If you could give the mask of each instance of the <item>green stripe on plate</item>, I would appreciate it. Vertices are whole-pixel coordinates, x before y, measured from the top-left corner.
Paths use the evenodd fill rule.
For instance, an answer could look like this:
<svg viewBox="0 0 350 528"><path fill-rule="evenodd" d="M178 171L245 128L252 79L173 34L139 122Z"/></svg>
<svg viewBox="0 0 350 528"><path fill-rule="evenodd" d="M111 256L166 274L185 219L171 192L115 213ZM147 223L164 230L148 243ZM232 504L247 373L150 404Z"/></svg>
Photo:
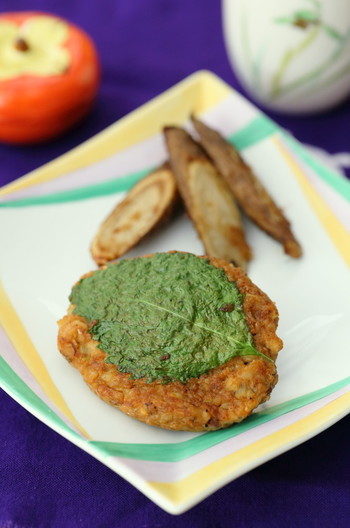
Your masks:
<svg viewBox="0 0 350 528"><path fill-rule="evenodd" d="M9 207L21 207L37 205L47 205L81 200L99 197L126 191L129 189L138 181L151 171L153 169L144 169L144 170L129 174L125 176L102 182L97 184L70 190L39 196L30 197L17 200L0 203L0 207L4 208Z"/></svg>
<svg viewBox="0 0 350 528"><path fill-rule="evenodd" d="M98 197L126 191L130 189L134 184L153 169L149 168L117 178L81 188L70 190L39 196L31 197L0 203L0 207L21 207L37 205L46 205L80 200ZM234 144L237 149L241 150L261 141L277 131L278 127L270 119L262 114L242 129L229 137L228 140Z"/></svg>
<svg viewBox="0 0 350 528"><path fill-rule="evenodd" d="M348 180L319 161L302 146L299 142L283 131L282 130L283 139L294 153L300 159L316 173L330 186L343 196L346 200L350 201L350 184Z"/></svg>
<svg viewBox="0 0 350 528"><path fill-rule="evenodd" d="M222 442L260 425L275 419L281 416L325 397L341 389L350 384L350 376L335 383L316 391L288 401L252 415L242 422L232 426L230 428L198 435L194 438L183 442L167 444L137 444L94 441L89 441L95 448L105 455L151 461L172 462L177 462L188 458Z"/></svg>
<svg viewBox="0 0 350 528"><path fill-rule="evenodd" d="M274 122L264 115L262 114L256 118L243 128L239 131L233 134L227 138L238 150L242 150L247 148L267 138L280 130L278 126Z"/></svg>
<svg viewBox="0 0 350 528"><path fill-rule="evenodd" d="M0 357L0 381L3 387L12 397L45 423L65 437L80 445L82 441L90 446L89 452L98 454L103 457L112 456L142 460L168 462L175 462L184 460L224 441L304 406L327 396L347 386L350 382L350 376L331 385L252 415L242 422L227 429L201 434L187 441L167 444L145 444L106 442L83 439L72 429L49 407L39 398L11 368L4 359Z"/></svg>
<svg viewBox="0 0 350 528"><path fill-rule="evenodd" d="M348 181L316 159L296 140L290 136L282 129L266 116L261 114L242 129L228 137L228 140L240 151L256 144L276 133L280 133L283 139L296 156L312 169L315 173L336 191L345 198L350 201L350 185ZM153 169L149 168L128 175L81 188L49 194L41 196L24 198L19 200L0 203L0 207L19 207L35 205L44 205L81 200L127 191L139 180Z"/></svg>
<svg viewBox="0 0 350 528"><path fill-rule="evenodd" d="M0 384L2 387L8 394L36 416L38 416L45 423L68 438L75 437L81 439L77 432L72 429L39 397L38 397L14 371L3 358L0 357Z"/></svg>

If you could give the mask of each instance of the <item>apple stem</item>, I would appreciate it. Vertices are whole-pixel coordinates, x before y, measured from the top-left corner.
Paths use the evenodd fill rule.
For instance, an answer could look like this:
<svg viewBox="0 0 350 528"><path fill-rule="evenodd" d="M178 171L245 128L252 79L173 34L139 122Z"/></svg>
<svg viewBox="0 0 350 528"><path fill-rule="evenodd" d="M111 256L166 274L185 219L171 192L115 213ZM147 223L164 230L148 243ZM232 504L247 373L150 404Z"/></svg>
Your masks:
<svg viewBox="0 0 350 528"><path fill-rule="evenodd" d="M15 47L18 51L25 52L29 50L29 46L27 42L24 38L23 38L20 37L15 40Z"/></svg>

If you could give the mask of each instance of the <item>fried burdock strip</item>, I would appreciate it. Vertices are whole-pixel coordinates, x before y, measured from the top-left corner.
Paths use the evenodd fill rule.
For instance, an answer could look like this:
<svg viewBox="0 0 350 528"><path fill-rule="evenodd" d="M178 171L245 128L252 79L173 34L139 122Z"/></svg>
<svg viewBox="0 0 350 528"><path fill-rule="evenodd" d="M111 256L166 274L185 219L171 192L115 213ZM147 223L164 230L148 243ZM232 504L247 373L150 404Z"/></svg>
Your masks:
<svg viewBox="0 0 350 528"><path fill-rule="evenodd" d="M169 156L169 161L178 185L179 190L189 215L204 246L206 254L210 257L222 258L246 270L247 263L251 258L251 251L246 241L240 213L230 189L202 148L184 129L177 127L165 127L164 133Z"/></svg>
<svg viewBox="0 0 350 528"><path fill-rule="evenodd" d="M256 224L260 228L276 240L282 244L285 253L292 257L297 258L301 256L302 250L300 245L294 236L289 222L248 165L243 160L237 150L218 133L192 115L193 125L200 138L200 142L224 178L242 209Z"/></svg>
<svg viewBox="0 0 350 528"><path fill-rule="evenodd" d="M148 234L167 221L178 204L180 199L175 179L168 163L153 171L133 186L122 202L115 207L100 226L91 244L91 254L96 263L101 266L123 255L142 240Z"/></svg>

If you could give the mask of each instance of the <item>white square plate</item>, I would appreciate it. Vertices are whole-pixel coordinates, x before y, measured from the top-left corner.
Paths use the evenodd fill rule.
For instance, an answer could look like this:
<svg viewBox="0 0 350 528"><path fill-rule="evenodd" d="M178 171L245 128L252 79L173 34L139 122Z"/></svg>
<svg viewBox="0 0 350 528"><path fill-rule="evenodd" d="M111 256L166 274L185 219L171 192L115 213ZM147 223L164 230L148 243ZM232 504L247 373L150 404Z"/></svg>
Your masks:
<svg viewBox="0 0 350 528"><path fill-rule="evenodd" d="M0 380L4 389L22 405L48 425L120 474L161 507L171 513L181 513L233 479L323 430L350 411L349 301L350 293L349 275L350 243L346 223L349 216L350 185L311 157L300 144L288 136L258 110L211 73L198 72L69 153L0 190L1 304L1 345ZM164 125L179 124L189 127L188 116L193 112L233 141L289 218L304 251L303 258L296 260L285 255L280 246L248 221L245 225L247 238L255 254L247 274L276 302L280 315L279 335L285 343L278 359L279 382L269 401L242 423L221 431L199 434L166 431L137 422L99 400L85 385L79 374L59 354L56 347L57 321L66 312L71 285L84 273L95 268L89 252L91 239L100 223L135 181L167 158L161 130ZM134 249L128 256L175 249L202 254L203 248L188 218L184 214Z"/></svg>

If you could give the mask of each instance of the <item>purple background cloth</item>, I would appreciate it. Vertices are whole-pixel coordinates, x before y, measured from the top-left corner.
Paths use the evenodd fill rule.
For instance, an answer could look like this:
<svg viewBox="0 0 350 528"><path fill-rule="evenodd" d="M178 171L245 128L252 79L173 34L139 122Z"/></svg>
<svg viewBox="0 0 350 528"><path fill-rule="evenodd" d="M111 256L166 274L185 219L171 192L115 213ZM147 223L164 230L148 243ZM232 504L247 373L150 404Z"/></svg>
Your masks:
<svg viewBox="0 0 350 528"><path fill-rule="evenodd" d="M201 528L320 527L348 528L350 524L350 416L346 417L316 437L239 478L182 515L173 516L163 511L111 470L48 428L21 407L6 394L0 390L0 528L164 528ZM0 0L0 11L33 9L56 13L78 24L93 37L100 55L103 74L101 88L94 109L84 122L61 138L44 145L29 147L0 146L0 184L4 185L69 150L195 71L208 68L246 96L229 64L224 45L221 21L221 3L217 0L117 0L105 2L98 1L66 0ZM349 151L350 105L348 101L330 112L306 117L267 114L302 141L333 154ZM337 354L330 350L330 360Z"/></svg>

